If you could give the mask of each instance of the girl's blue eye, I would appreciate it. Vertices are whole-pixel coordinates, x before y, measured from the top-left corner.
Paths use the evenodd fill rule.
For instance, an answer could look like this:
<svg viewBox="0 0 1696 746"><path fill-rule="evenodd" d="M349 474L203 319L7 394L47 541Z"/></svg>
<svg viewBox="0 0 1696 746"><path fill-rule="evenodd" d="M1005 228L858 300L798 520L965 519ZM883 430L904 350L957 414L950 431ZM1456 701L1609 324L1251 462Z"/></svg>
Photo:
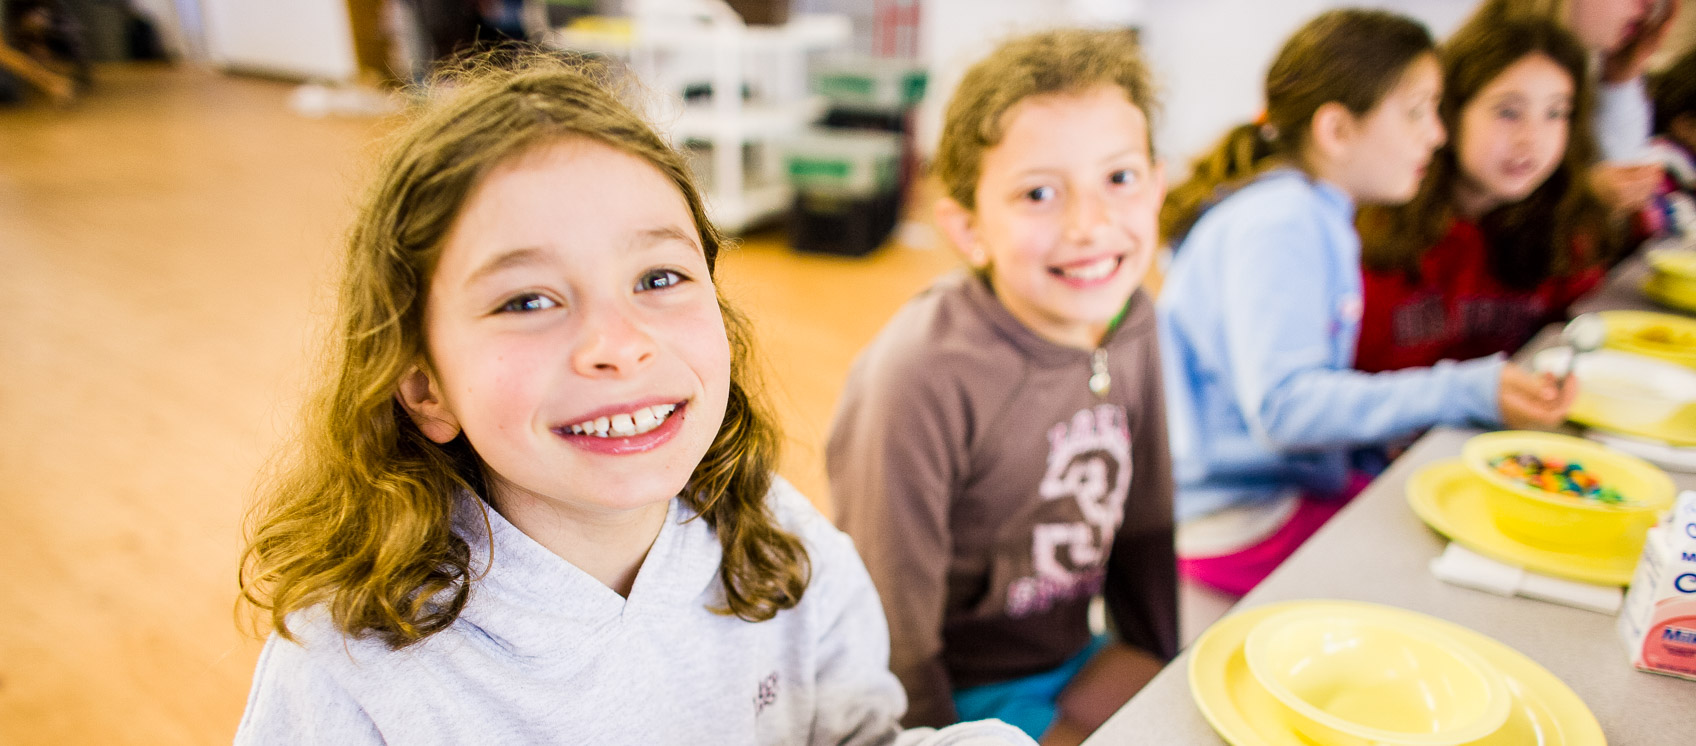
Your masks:
<svg viewBox="0 0 1696 746"><path fill-rule="evenodd" d="M497 309L497 313L531 312L556 307L557 303L546 296L534 293L526 293L509 299Z"/></svg>
<svg viewBox="0 0 1696 746"><path fill-rule="evenodd" d="M1120 169L1112 173L1109 178L1112 183L1120 185L1127 185L1134 184L1138 181L1138 177L1136 173L1129 169Z"/></svg>
<svg viewBox="0 0 1696 746"><path fill-rule="evenodd" d="M1053 187L1047 186L1043 186L1034 188L1025 192L1023 196L1026 200L1034 202L1043 202L1048 201L1054 198L1056 191Z"/></svg>
<svg viewBox="0 0 1696 746"><path fill-rule="evenodd" d="M638 280L637 287L638 291L656 290L673 287L682 283L686 278L679 273L671 270L654 270L645 274Z"/></svg>
<svg viewBox="0 0 1696 746"><path fill-rule="evenodd" d="M1497 109L1497 116L1502 119L1510 122L1519 121L1521 118L1521 113L1518 109L1506 108Z"/></svg>

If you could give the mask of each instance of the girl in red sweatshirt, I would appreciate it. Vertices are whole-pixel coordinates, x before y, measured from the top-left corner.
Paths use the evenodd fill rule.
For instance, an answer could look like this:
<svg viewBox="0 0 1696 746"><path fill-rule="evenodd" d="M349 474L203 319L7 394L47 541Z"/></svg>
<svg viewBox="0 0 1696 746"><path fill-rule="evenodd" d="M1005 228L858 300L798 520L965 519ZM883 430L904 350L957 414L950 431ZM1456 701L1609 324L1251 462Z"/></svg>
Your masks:
<svg viewBox="0 0 1696 746"><path fill-rule="evenodd" d="M1431 365L1443 359L1464 360L1516 350L1546 324L1564 317L1569 303L1600 284L1606 268L1607 210L1587 186L1584 174L1595 158L1595 142L1586 125L1594 94L1585 51L1571 34L1548 20L1472 23L1458 31L1442 51L1445 81L1440 113L1452 138L1434 157L1416 198L1402 207L1364 209L1359 219L1363 242L1364 311L1356 357L1357 369L1373 372Z"/></svg>

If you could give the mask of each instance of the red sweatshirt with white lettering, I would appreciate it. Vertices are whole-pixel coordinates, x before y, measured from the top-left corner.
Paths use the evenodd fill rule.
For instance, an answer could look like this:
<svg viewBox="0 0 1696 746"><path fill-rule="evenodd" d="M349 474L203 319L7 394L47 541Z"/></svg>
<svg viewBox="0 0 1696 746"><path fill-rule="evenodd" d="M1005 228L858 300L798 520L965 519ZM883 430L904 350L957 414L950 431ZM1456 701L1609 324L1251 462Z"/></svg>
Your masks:
<svg viewBox="0 0 1696 746"><path fill-rule="evenodd" d="M1596 263L1562 276L1551 277L1532 289L1511 288L1495 277L1489 266L1488 247L1483 233L1474 222L1456 219L1445 236L1422 257L1419 273L1363 270L1364 309L1354 366L1361 371L1374 372L1429 366L1443 359L1464 360L1519 349L1546 324L1564 319L1569 304L1601 283L1605 269Z"/></svg>

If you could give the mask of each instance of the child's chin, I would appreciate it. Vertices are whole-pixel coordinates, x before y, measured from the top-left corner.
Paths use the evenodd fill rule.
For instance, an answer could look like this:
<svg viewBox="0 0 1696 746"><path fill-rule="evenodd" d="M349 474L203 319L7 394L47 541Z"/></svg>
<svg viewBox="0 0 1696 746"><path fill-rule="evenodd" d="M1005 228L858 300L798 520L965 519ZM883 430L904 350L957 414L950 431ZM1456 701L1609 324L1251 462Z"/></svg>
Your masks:
<svg viewBox="0 0 1696 746"><path fill-rule="evenodd" d="M1119 316L1134 291L1134 287L1129 291L1118 293L1109 298L1096 299L1089 303L1076 305L1068 315L1073 322L1081 324L1096 325L1109 323Z"/></svg>
<svg viewBox="0 0 1696 746"><path fill-rule="evenodd" d="M1395 191L1386 190L1384 194L1377 195L1369 199L1362 199L1361 203L1366 203L1392 206L1404 204L1412 200L1417 193L1418 185L1417 181L1411 185Z"/></svg>

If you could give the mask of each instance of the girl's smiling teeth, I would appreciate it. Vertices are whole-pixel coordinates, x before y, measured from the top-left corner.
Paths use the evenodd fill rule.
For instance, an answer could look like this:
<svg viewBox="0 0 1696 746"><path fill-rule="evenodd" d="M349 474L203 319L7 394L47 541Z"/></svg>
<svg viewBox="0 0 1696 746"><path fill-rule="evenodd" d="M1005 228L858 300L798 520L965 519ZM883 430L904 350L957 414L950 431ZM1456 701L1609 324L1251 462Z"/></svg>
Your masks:
<svg viewBox="0 0 1696 746"><path fill-rule="evenodd" d="M1108 256L1096 260L1065 266L1056 266L1048 268L1051 273L1063 278L1088 282L1102 279L1108 276L1117 269L1123 257L1119 256Z"/></svg>
<svg viewBox="0 0 1696 746"><path fill-rule="evenodd" d="M678 404L665 404L640 408L630 412L601 417L573 425L566 429L570 435L585 435L602 438L617 437L629 437L650 431L660 426L677 408Z"/></svg>

